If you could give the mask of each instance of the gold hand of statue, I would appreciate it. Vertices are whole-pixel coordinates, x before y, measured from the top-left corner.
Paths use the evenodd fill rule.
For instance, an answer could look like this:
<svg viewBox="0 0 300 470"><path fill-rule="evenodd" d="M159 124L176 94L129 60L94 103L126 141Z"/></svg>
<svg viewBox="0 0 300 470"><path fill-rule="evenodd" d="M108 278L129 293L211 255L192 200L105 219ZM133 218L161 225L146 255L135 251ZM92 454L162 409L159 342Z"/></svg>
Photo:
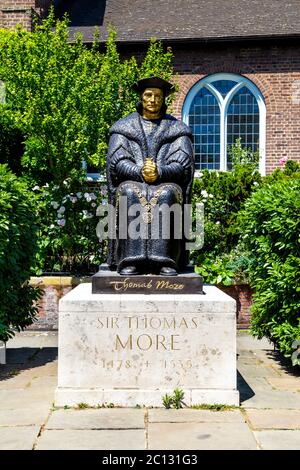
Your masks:
<svg viewBox="0 0 300 470"><path fill-rule="evenodd" d="M151 183L155 181L158 177L158 172L157 167L155 163L152 158L146 158L142 171L142 175L144 179L146 182Z"/></svg>

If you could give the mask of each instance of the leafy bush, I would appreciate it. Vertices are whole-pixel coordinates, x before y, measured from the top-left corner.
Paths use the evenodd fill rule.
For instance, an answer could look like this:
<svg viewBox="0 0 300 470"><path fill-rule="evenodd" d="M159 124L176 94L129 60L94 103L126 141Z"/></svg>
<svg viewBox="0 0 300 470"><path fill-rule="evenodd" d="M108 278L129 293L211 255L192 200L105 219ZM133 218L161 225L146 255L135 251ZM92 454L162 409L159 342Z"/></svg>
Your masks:
<svg viewBox="0 0 300 470"><path fill-rule="evenodd" d="M289 178L300 178L300 164L295 161L291 160L285 160L281 159L282 163L282 168L277 168L269 175L265 178L265 183L270 183L278 181L287 181L291 179Z"/></svg>
<svg viewBox="0 0 300 470"><path fill-rule="evenodd" d="M235 283L242 284L247 284L248 282L247 269L251 260L251 256L240 249L239 244L228 254L218 255L216 256L209 253L205 256L201 262L201 265L194 267L197 273L201 274L205 281L215 285L221 284L225 286L229 286Z"/></svg>
<svg viewBox="0 0 300 470"><path fill-rule="evenodd" d="M39 299L39 290L28 285L28 281L30 274L30 269L33 262L37 245L36 246L35 202L26 185L9 172L6 165L0 165L0 300L0 340L7 341L14 334L13 329L20 331L33 322L36 311L33 301Z"/></svg>
<svg viewBox="0 0 300 470"><path fill-rule="evenodd" d="M261 185L262 177L252 164L237 164L232 172L222 172L205 170L200 174L201 178L195 180L193 190L193 203L204 202L204 245L202 249L193 252L191 258L197 267L197 271L204 277L205 282L220 283L227 285L233 282L234 278L239 277L243 278L243 266L247 265L248 261L243 253L237 247L241 231L238 219L238 213L244 206L246 199Z"/></svg>
<svg viewBox="0 0 300 470"><path fill-rule="evenodd" d="M237 167L239 165L249 165L253 166L253 169L257 169L259 162L259 151L254 152L249 148L242 146L241 142L241 138L238 138L232 146L228 146L228 159L230 163L233 168Z"/></svg>
<svg viewBox="0 0 300 470"><path fill-rule="evenodd" d="M287 160L284 168L283 173L285 176L300 177L300 164L297 162L293 160Z"/></svg>
<svg viewBox="0 0 300 470"><path fill-rule="evenodd" d="M292 350L292 342L300 337L300 241L299 237L300 229L300 179L296 177L267 183L249 198L239 220L241 224L241 230L243 234L243 245L251 254L252 260L248 267L248 272L251 284L255 289L253 312L251 323L252 333L259 338L265 336L278 345L279 349L287 356L291 356Z"/></svg>
<svg viewBox="0 0 300 470"><path fill-rule="evenodd" d="M101 204L107 204L106 196L107 190L105 184L92 189L84 179L79 186L72 185L72 179L66 179L62 187L52 184L41 187L36 186L33 188L38 198L38 218L39 222L37 263L35 273L40 274L44 272L61 272L73 274L89 274L97 269L98 265L104 261L104 251L106 247L105 243L99 243L96 232L96 227L99 220L97 216L97 207Z"/></svg>

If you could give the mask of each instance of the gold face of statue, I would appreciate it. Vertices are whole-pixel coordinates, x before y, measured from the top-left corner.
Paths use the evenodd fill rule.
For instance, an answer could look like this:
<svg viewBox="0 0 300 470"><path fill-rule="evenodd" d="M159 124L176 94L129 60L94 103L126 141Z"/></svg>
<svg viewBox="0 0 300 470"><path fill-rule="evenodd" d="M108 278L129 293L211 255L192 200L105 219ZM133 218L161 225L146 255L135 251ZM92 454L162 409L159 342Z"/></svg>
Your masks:
<svg viewBox="0 0 300 470"><path fill-rule="evenodd" d="M161 108L164 102L164 98L163 91L158 88L146 88L142 95L143 116L147 119L156 119L160 117Z"/></svg>

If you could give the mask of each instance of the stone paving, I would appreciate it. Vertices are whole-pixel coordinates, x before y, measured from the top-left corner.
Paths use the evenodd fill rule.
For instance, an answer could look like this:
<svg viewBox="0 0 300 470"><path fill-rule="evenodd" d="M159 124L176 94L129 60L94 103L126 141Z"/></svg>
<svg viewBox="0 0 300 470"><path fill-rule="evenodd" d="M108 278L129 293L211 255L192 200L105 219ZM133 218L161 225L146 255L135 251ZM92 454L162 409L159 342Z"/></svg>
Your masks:
<svg viewBox="0 0 300 470"><path fill-rule="evenodd" d="M102 449L109 450L120 449L125 450L152 449L156 450L211 449L295 449L300 450L300 374L294 371L280 356L266 340L257 341L241 330L238 335L238 386L241 398L241 407L224 411L186 409L174 410L147 408L138 409L120 408L108 408L56 409L53 405L57 368L57 334L53 332L36 332L28 331L17 335L7 346L7 365L0 365L0 449L10 450L15 449Z"/></svg>

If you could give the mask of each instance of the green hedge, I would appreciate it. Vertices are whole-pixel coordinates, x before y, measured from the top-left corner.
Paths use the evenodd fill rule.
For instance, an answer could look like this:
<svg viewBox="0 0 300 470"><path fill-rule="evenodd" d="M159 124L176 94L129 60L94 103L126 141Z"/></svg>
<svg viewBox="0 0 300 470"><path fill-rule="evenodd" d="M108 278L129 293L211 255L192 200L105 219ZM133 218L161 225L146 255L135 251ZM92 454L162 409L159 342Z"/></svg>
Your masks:
<svg viewBox="0 0 300 470"><path fill-rule="evenodd" d="M36 250L35 199L33 194L28 190L27 186L9 171L6 165L0 165L0 300L0 340L7 341L14 333L14 329L19 331L32 323L37 309L33 302L39 299L39 289L29 286L30 269L33 263Z"/></svg>
<svg viewBox="0 0 300 470"><path fill-rule="evenodd" d="M251 255L251 262L248 268L248 273L251 284L255 289L253 312L251 322L252 333L259 338L265 336L278 345L281 352L290 357L293 351L292 346L293 340L300 340L300 196L300 174L296 171L293 178L286 178L287 174L281 174L277 180L273 177L267 179L267 183L247 200L245 208L240 217L241 229L243 236L243 246Z"/></svg>
<svg viewBox="0 0 300 470"><path fill-rule="evenodd" d="M205 282L229 285L238 277L242 278L245 264L246 266L248 261L245 256L237 247L241 231L238 216L240 210L244 208L245 202L260 185L262 181L261 176L252 164L237 164L232 172L222 172L205 170L200 174L200 178L195 180L193 190L193 203L204 202L204 245L202 249L193 252L191 257L193 262L197 267L197 271L203 276Z"/></svg>

